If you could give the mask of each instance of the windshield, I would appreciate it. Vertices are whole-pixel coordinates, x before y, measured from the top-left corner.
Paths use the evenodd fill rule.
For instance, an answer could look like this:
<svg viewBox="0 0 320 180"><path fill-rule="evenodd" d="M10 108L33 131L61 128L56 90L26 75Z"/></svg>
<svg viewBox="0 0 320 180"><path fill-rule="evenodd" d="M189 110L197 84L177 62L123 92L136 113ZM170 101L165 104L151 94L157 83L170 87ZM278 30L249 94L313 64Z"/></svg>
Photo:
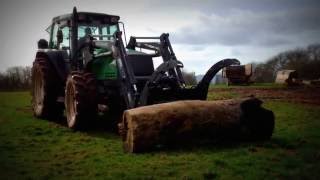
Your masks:
<svg viewBox="0 0 320 180"><path fill-rule="evenodd" d="M118 30L118 26L116 24L114 25L94 25L90 24L92 25L79 25L78 28L78 39L79 39L86 36L88 34L95 36L95 35L102 36L97 38L99 40L110 40L110 37L102 37L108 35L112 35Z"/></svg>

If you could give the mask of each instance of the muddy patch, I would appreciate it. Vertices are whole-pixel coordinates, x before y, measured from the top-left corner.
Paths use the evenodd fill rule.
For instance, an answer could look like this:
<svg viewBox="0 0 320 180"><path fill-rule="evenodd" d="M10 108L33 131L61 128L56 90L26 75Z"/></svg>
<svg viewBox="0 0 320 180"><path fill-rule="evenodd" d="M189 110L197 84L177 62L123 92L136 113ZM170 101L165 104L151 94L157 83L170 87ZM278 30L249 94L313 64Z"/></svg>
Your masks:
<svg viewBox="0 0 320 180"><path fill-rule="evenodd" d="M238 94L239 97L243 97L254 96L262 99L273 100L284 100L292 102L304 103L309 104L320 105L320 87L307 87L285 88L239 88L235 87L237 88L223 89L212 89L211 92L222 93L226 92L230 92Z"/></svg>

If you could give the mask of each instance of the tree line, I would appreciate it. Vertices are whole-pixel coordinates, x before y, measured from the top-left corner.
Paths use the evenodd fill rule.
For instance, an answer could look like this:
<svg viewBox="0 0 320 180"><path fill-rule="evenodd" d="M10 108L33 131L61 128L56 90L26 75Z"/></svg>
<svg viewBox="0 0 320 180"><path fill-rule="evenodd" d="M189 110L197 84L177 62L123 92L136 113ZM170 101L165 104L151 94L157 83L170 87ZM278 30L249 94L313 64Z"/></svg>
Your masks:
<svg viewBox="0 0 320 180"><path fill-rule="evenodd" d="M263 63L254 64L255 68L253 75L254 82L274 82L276 75L279 70L289 69L292 70L296 70L300 79L308 80L315 79L320 79L320 44L313 44L303 48L298 48L282 52L274 56Z"/></svg>
<svg viewBox="0 0 320 180"><path fill-rule="evenodd" d="M27 66L24 67L20 66L14 66L16 67L12 67L8 68L5 72L0 73L0 90L5 91L26 90L30 89L31 85L31 67ZM183 71L182 73L185 79L187 85L194 85L197 83L195 74L196 73L192 72Z"/></svg>
<svg viewBox="0 0 320 180"><path fill-rule="evenodd" d="M308 46L305 48L298 48L291 50L285 51L274 56L266 61L262 63L254 63L254 69L253 78L255 82L274 82L276 75L279 70L288 69L296 70L298 72L299 78L307 80L316 79L320 79L320 44L314 44ZM30 89L31 85L31 67L27 66L23 67L21 66L9 67L5 72L0 73L0 90L10 91L13 90L25 90ZM197 82L196 77L194 72L182 71L184 77L187 85L195 85Z"/></svg>
<svg viewBox="0 0 320 180"><path fill-rule="evenodd" d="M27 66L23 67L24 66L16 66L8 68L5 72L0 72L0 90L6 90L10 91L15 90L26 90L30 88L31 86L31 67Z"/></svg>
<svg viewBox="0 0 320 180"><path fill-rule="evenodd" d="M182 73L183 77L185 81L186 85L191 85L189 86L195 85L197 84L197 80L196 77L195 72L190 72L183 70Z"/></svg>

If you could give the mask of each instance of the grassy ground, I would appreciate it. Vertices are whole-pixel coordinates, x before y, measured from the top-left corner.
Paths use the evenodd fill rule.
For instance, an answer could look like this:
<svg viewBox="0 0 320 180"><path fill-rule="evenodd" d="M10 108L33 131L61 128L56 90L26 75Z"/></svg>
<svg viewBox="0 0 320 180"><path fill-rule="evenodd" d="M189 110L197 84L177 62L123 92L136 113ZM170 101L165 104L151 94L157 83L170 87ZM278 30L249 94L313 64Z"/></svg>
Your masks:
<svg viewBox="0 0 320 180"><path fill-rule="evenodd" d="M93 130L86 132L74 132L59 124L33 118L30 108L30 95L25 92L16 92L14 93L0 93L0 179L114 179L238 179L317 179L320 175L320 106L296 104L280 101L267 101L264 106L274 111L276 118L276 126L274 134L270 141L262 143L238 143L232 142L216 144L204 144L199 146L183 147L176 149L165 149L143 154L123 154L121 139L116 134L101 130ZM230 94L221 95L232 97L237 96Z"/></svg>

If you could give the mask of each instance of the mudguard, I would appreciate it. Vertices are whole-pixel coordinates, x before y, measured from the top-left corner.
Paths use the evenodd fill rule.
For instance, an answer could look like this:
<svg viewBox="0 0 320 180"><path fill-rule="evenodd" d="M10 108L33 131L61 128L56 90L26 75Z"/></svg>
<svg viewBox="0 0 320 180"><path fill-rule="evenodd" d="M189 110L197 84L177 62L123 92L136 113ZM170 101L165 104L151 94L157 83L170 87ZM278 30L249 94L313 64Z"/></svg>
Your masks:
<svg viewBox="0 0 320 180"><path fill-rule="evenodd" d="M63 50L57 50L45 49L41 49L40 51L39 49L36 55L36 58L43 57L44 57L49 60L49 61L52 65L53 66L62 82L65 82L70 70L69 63L67 63L68 58L69 60L67 52Z"/></svg>

